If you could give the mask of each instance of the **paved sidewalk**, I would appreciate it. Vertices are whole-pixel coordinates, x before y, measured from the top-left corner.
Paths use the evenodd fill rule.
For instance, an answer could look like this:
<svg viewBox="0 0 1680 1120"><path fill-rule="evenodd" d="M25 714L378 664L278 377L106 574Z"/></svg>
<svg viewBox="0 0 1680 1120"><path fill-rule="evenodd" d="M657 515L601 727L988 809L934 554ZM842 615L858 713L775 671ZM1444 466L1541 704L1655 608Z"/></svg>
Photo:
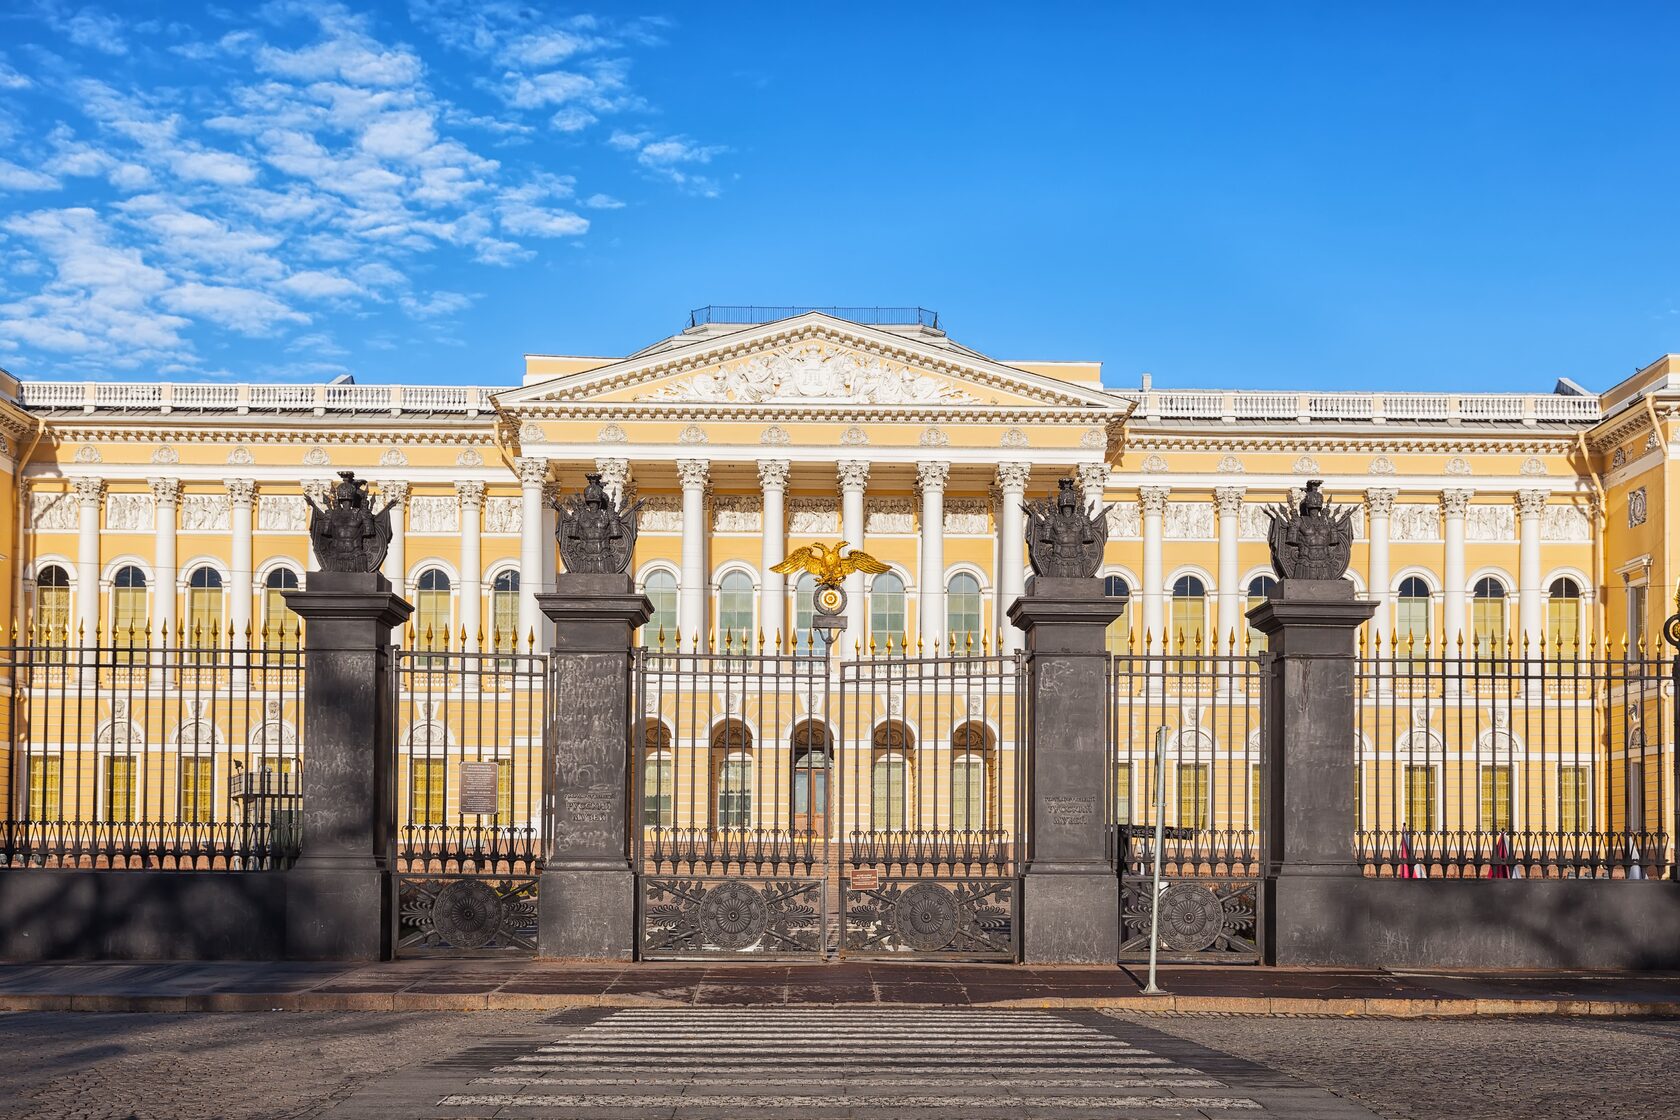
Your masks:
<svg viewBox="0 0 1680 1120"><path fill-rule="evenodd" d="M1199 967L1162 969L1163 996L1143 995L1141 970L921 963L888 964L684 963L591 964L506 958L408 960L368 965L288 962L0 964L0 1011L264 1011L554 1010L583 1007L898 1005L1128 1010L1146 1012L1420 1017L1490 1015L1649 1016L1680 1017L1680 973L1402 972Z"/></svg>

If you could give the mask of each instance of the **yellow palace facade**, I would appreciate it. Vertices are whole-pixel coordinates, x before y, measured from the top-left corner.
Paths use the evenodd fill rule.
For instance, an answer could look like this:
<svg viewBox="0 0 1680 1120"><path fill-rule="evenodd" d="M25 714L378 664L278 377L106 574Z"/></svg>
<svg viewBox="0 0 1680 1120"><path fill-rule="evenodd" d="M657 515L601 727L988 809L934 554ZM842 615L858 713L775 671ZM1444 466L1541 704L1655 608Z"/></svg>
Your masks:
<svg viewBox="0 0 1680 1120"><path fill-rule="evenodd" d="M1139 656L1253 651L1244 611L1269 585L1265 511L1317 477L1332 502L1356 506L1352 579L1381 604L1366 635L1369 650L1540 650L1550 657L1654 647L1679 572L1666 496L1680 461L1680 356L1666 355L1601 396L1573 388L1531 394L1190 390L1105 386L1101 362L990 357L963 346L922 309L706 309L678 333L626 357L527 354L519 383L481 386L0 381L1 523L8 525L0 585L21 642L97 645L168 634L170 643L295 646L298 628L282 597L310 567L306 494L321 500L340 470L368 479L398 526L384 573L417 610L403 645L475 652L543 652L548 641L536 599L557 572L552 501L593 475L642 502L633 574L656 608L643 640L691 649L809 645L810 583L786 580L771 569L803 543L846 541L889 565L888 574L853 578L839 656L1020 649L1005 615L1027 580L1021 503L1073 477L1087 500L1107 505L1106 587L1126 608L1110 631L1110 649ZM1196 816L1199 784L1237 781L1233 763L1176 783L1177 813ZM1217 731L1204 710L1173 715L1180 751ZM1417 798L1411 773L1370 782L1375 796ZM980 719L948 721L949 738L991 735ZM1123 804L1148 797L1140 773L1116 793ZM965 801L971 795L947 776L937 802ZM528 766L515 760L502 782L510 791ZM1606 803L1599 827L1631 809Z"/></svg>

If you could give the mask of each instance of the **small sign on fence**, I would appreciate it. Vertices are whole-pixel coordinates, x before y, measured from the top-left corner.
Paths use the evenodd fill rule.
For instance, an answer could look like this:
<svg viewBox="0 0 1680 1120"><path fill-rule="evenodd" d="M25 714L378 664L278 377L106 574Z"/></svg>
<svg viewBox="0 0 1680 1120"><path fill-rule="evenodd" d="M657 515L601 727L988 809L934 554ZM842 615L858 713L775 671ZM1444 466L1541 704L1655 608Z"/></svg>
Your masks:
<svg viewBox="0 0 1680 1120"><path fill-rule="evenodd" d="M858 868L852 870L848 878L848 887L852 890L875 890L879 888L879 877L878 870L874 868Z"/></svg>
<svg viewBox="0 0 1680 1120"><path fill-rule="evenodd" d="M498 788L496 763L487 761L479 762L461 762L459 769L460 776L459 809L462 814L494 815L497 811Z"/></svg>

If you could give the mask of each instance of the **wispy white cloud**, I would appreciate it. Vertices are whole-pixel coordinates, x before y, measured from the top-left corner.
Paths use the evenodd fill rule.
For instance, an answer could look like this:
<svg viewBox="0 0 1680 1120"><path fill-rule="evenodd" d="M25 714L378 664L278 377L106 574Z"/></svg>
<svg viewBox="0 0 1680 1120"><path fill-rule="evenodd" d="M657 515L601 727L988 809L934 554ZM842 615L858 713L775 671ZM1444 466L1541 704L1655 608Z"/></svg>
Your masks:
<svg viewBox="0 0 1680 1120"><path fill-rule="evenodd" d="M51 190L59 187L59 181L51 175L24 167L0 157L0 190L11 191L32 191Z"/></svg>
<svg viewBox="0 0 1680 1120"><path fill-rule="evenodd" d="M703 145L681 135L660 136L648 131L634 132L616 129L608 139L609 146L635 155L637 164L651 173L701 195L714 196L719 192L719 186L713 178L695 174L687 165L708 165L715 156L725 153L729 149L720 145Z"/></svg>

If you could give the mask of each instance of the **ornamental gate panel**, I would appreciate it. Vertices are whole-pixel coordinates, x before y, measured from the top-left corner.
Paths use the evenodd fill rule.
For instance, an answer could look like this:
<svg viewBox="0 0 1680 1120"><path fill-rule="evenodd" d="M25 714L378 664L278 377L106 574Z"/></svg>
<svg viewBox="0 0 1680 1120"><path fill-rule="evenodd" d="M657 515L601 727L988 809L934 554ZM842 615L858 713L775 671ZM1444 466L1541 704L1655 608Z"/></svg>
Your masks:
<svg viewBox="0 0 1680 1120"><path fill-rule="evenodd" d="M396 827L390 840L396 894L394 944L397 956L535 954L538 882L546 838L542 801L545 720L550 677L544 655L508 652L465 653L440 649L399 649L394 658L396 753L389 791Z"/></svg>
<svg viewBox="0 0 1680 1120"><path fill-rule="evenodd" d="M638 941L641 957L902 958L908 954L1013 961L1018 947L1017 883L1022 782L1020 659L1010 656L930 657L887 656L839 662L823 651L737 652L640 649L635 662L637 718L633 727L633 850L639 881Z"/></svg>
<svg viewBox="0 0 1680 1120"><path fill-rule="evenodd" d="M1110 797L1121 889L1121 962L1147 962L1153 906L1161 906L1159 960L1178 963L1259 963L1263 957L1262 862L1264 828L1266 683L1270 669L1268 654L1204 653L1198 636L1174 654L1115 653L1111 658L1111 740L1114 745ZM1152 897L1157 807L1162 811L1162 892L1158 902ZM1156 749L1158 737L1164 738L1159 767Z"/></svg>

